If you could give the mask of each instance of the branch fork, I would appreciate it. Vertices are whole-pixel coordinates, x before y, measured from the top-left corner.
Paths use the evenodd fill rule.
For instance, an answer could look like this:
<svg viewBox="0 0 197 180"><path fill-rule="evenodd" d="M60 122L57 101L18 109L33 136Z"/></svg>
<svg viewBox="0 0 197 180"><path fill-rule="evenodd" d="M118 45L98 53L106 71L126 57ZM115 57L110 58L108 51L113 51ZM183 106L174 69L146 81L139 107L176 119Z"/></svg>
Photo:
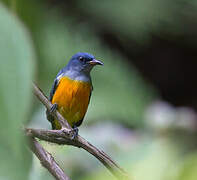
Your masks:
<svg viewBox="0 0 197 180"><path fill-rule="evenodd" d="M63 118L61 114L57 111L55 111L51 114L58 120L62 127L62 129L58 130L49 130L39 129L25 128L26 137L27 136L28 136L30 140L30 147L32 151L38 158L41 162L42 165L58 180L70 180L69 178L58 165L55 161L51 154L46 151L36 140L35 138L46 141L58 144L65 145L71 145L85 150L97 158L113 175L119 179L124 180L129 180L129 178L126 172L120 167L105 153L94 146L79 135L77 135L74 139L72 138L73 134L73 130L65 118ZM45 107L49 110L51 109L52 105L51 103L40 89L34 84L33 85L33 91L35 96L42 102Z"/></svg>

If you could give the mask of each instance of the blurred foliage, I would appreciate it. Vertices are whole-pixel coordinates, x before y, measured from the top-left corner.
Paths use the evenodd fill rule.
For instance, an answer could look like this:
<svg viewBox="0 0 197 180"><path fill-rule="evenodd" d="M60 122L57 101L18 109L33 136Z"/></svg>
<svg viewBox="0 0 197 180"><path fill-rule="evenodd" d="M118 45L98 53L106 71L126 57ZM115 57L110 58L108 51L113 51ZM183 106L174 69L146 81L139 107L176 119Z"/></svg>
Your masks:
<svg viewBox="0 0 197 180"><path fill-rule="evenodd" d="M0 33L1 37L0 46L0 57L1 61L0 72L0 112L1 116L0 139L0 156L1 160L0 167L0 179L29 179L34 180L45 179L49 180L54 178L40 164L36 157L33 158L32 169L28 171L31 164L31 156L26 152L25 141L19 129L27 120L31 120L30 126L41 128L50 128L50 125L46 119L43 105L37 106L37 100L31 107L31 83L35 71L36 81L43 90L48 94L57 73L68 61L73 54L80 51L90 52L104 62L105 66L95 68L92 73L92 78L94 89L90 105L84 122L80 129L80 134L112 156L134 179L159 180L191 180L196 179L197 161L195 141L196 133L194 120L196 116L195 112L186 111L182 109L178 110L167 104L154 104L154 100L159 98L158 92L141 75L125 56L110 48L97 36L97 32L102 29L115 33L123 46L128 46L140 52L139 47L126 42L130 38L139 43L147 45L152 34L169 33L179 35L193 31L182 28L192 16L195 21L197 5L195 1L178 0L174 1L151 0L113 1L76 1L72 2L75 8L69 10L69 1L60 2L65 6L58 6L56 1L20 0L2 0L8 8L0 7ZM94 157L84 151L72 147L56 146L45 142L41 142L46 149L51 152L60 165L72 179L86 180L95 179L115 179ZM177 128L182 130L181 137ZM35 70L35 53L37 66ZM64 5L68 2L68 7Z"/></svg>
<svg viewBox="0 0 197 180"><path fill-rule="evenodd" d="M116 34L118 39L123 42L122 45L124 46L128 46L127 39L131 39L131 38L140 44L144 44L148 45L149 41L153 35L171 34L169 37L173 35L178 36L188 35L187 42L191 41L192 35L196 37L195 28L192 28L190 24L191 24L195 27L197 26L191 22L195 22L197 16L196 15L197 4L195 0L191 1L183 0L173 0L175 1L167 0L125 0L124 2L116 0L103 1L87 1L89 0L81 1L79 0L76 6L89 17L93 22L98 24L112 32ZM131 44L131 48L135 48ZM134 51L138 51L137 47ZM188 25L188 28L184 27Z"/></svg>
<svg viewBox="0 0 197 180"><path fill-rule="evenodd" d="M21 127L22 129L22 123L26 122L29 115L30 109L31 95L31 81L33 77L35 53L34 52L31 39L28 33L21 22L10 12L6 8L0 4L0 22L1 26L0 31L1 36L0 45L0 59L1 63L0 68L0 82L1 86L0 91L0 112L1 116L0 137L0 157L1 161L0 166L0 179L4 179L8 180L15 179L19 179L23 180L27 179L29 175L28 171L30 167L31 163L31 156L24 145L26 142L22 134Z"/></svg>
<svg viewBox="0 0 197 180"><path fill-rule="evenodd" d="M184 179L191 180L195 180L197 176L197 154L195 153L190 155L188 156L190 157L186 157L181 167L181 172L178 176L177 179L180 180L186 180Z"/></svg>

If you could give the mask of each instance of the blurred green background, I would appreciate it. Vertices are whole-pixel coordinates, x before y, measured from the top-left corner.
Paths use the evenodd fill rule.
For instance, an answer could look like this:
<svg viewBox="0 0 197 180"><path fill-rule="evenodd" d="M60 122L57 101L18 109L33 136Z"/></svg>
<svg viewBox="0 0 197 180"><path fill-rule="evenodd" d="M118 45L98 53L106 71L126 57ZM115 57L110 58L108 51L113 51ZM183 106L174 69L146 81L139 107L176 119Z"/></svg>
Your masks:
<svg viewBox="0 0 197 180"><path fill-rule="evenodd" d="M136 180L197 180L197 116L196 112L197 106L197 85L196 81L197 53L197 0L130 0L120 1L116 0L102 1L77 0L73 1L65 0L47 0L43 1L33 0L0 0L0 124L0 180L28 180L50 180L54 179L40 164L36 157L29 151L20 128L24 125L29 127L51 129L50 124L46 119L44 106L33 96L31 88L32 81L36 82L43 91L48 95L54 79L59 70L66 64L72 55L78 52L89 52L104 62L104 66L95 68L92 72L92 78L94 89L88 111L82 125L79 129L79 133L89 141L108 154ZM95 158L83 150L68 146L59 146L49 143L39 141L53 156L71 179L84 180L116 179Z"/></svg>

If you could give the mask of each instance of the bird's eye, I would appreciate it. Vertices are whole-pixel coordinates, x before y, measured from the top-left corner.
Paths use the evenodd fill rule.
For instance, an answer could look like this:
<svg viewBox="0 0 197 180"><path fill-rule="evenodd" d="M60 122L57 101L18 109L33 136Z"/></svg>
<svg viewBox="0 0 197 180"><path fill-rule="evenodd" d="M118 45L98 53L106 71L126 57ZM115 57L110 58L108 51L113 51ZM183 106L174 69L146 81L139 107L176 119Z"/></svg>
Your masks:
<svg viewBox="0 0 197 180"><path fill-rule="evenodd" d="M82 56L80 57L79 58L80 61L84 61L86 59L84 58Z"/></svg>

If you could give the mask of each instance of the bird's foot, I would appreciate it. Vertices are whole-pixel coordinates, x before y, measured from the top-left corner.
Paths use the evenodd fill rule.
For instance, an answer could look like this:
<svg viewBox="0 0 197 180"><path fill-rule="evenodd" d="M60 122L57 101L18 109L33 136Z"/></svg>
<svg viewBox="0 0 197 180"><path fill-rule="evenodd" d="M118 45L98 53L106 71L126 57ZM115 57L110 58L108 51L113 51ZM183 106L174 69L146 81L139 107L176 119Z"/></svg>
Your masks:
<svg viewBox="0 0 197 180"><path fill-rule="evenodd" d="M58 107L57 103L54 103L51 108L50 110L50 114L52 114L56 111Z"/></svg>
<svg viewBox="0 0 197 180"><path fill-rule="evenodd" d="M79 131L77 127L75 125L71 131L72 136L71 137L72 140L76 138L78 135L78 131Z"/></svg>

